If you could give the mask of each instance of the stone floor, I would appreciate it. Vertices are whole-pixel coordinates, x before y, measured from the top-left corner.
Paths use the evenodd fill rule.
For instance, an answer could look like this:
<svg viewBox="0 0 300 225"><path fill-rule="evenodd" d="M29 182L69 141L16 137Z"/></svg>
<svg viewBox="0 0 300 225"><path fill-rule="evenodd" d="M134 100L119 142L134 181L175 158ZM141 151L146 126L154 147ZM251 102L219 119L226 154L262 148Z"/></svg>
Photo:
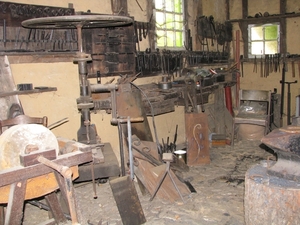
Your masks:
<svg viewBox="0 0 300 225"><path fill-rule="evenodd" d="M136 187L147 222L144 224L149 225L187 224L192 225L239 225L244 224L244 176L246 171L252 166L260 163L260 161L265 159L276 160L275 155L258 141L241 141L232 148L230 146L214 148L210 149L211 164L191 167L189 171L183 175L185 179L189 180L197 192L185 197L185 203L180 202L172 203L162 201L157 198L150 202L150 195L142 195L136 183ZM93 199L93 191L92 184L89 182L77 184L75 188L79 203L85 223L89 225L121 225L122 223L109 183L97 184L97 199ZM38 224L38 220L45 218L49 215L45 210L39 209L26 203L24 219L24 225L31 225Z"/></svg>

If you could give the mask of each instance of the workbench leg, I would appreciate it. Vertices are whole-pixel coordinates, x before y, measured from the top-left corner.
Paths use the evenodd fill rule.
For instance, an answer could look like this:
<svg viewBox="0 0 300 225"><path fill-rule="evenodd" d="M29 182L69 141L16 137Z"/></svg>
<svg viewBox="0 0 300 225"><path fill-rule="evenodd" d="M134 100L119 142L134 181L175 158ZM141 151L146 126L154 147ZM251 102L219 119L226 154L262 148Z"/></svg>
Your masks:
<svg viewBox="0 0 300 225"><path fill-rule="evenodd" d="M4 225L5 216L4 211L4 205L0 205L0 225Z"/></svg>
<svg viewBox="0 0 300 225"><path fill-rule="evenodd" d="M11 224L18 225L22 223L23 216L23 212L25 195L27 180L24 180L19 182L11 184L9 197L5 218L5 225L9 225Z"/></svg>
<svg viewBox="0 0 300 225"><path fill-rule="evenodd" d="M56 193L53 192L45 196L45 198L49 207L50 207L50 211L55 220L57 224L66 223L67 221L66 217L65 217L61 207L58 200Z"/></svg>

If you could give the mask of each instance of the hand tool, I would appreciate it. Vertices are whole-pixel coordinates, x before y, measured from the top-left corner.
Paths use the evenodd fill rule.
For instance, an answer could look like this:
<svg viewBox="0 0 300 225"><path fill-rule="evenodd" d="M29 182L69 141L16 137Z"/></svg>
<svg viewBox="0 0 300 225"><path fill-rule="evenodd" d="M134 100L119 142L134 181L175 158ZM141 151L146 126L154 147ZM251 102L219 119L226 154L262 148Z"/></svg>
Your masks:
<svg viewBox="0 0 300 225"><path fill-rule="evenodd" d="M29 29L28 32L26 39L26 50L28 50L30 40L31 32L32 34L32 29Z"/></svg>
<svg viewBox="0 0 300 225"><path fill-rule="evenodd" d="M255 54L254 63L253 72L257 73L257 59Z"/></svg>
<svg viewBox="0 0 300 225"><path fill-rule="evenodd" d="M292 76L294 79L295 75L295 62L293 58L291 62L292 66Z"/></svg>
<svg viewBox="0 0 300 225"><path fill-rule="evenodd" d="M17 27L16 30L15 43L14 49L17 49L17 47L19 39L20 33L20 27Z"/></svg>
<svg viewBox="0 0 300 225"><path fill-rule="evenodd" d="M143 36L142 35L142 27L141 23L138 22L137 25L138 25L139 37L139 41L142 41Z"/></svg>
<svg viewBox="0 0 300 225"><path fill-rule="evenodd" d="M261 55L260 66L260 73L261 73L260 77L263 77L263 59Z"/></svg>
<svg viewBox="0 0 300 225"><path fill-rule="evenodd" d="M241 69L241 77L245 76L244 75L243 62L243 55L240 55L240 59Z"/></svg>
<svg viewBox="0 0 300 225"><path fill-rule="evenodd" d="M4 49L6 49L6 19L3 19L3 37Z"/></svg>
<svg viewBox="0 0 300 225"><path fill-rule="evenodd" d="M273 71L273 56L271 53L269 56L269 72L272 73Z"/></svg>

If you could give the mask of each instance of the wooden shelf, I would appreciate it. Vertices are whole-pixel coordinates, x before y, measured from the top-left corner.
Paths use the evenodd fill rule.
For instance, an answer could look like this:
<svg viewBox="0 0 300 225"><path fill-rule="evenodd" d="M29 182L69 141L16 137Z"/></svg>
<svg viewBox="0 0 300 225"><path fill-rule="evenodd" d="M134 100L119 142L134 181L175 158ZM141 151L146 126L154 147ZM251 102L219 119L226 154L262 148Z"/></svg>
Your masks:
<svg viewBox="0 0 300 225"><path fill-rule="evenodd" d="M265 20L280 19L285 18L300 17L300 13L289 13L285 14L271 15L264 17L265 16L258 17L239 19L235 19L227 20L230 22L255 22L253 21L257 22L255 21Z"/></svg>
<svg viewBox="0 0 300 225"><path fill-rule="evenodd" d="M57 88L55 87L43 87L39 88L36 88L32 90L16 91L4 92L0 92L0 97L5 97L15 95L23 95L36 93L49 92L53 91L57 91Z"/></svg>

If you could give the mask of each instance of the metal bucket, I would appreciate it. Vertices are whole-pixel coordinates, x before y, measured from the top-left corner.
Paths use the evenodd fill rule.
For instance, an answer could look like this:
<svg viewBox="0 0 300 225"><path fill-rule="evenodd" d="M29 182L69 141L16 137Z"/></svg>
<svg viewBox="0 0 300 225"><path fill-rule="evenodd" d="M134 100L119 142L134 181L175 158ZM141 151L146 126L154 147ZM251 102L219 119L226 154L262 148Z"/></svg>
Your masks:
<svg viewBox="0 0 300 225"><path fill-rule="evenodd" d="M186 150L178 150L174 151L174 152L178 159L182 161L186 164L187 163Z"/></svg>

